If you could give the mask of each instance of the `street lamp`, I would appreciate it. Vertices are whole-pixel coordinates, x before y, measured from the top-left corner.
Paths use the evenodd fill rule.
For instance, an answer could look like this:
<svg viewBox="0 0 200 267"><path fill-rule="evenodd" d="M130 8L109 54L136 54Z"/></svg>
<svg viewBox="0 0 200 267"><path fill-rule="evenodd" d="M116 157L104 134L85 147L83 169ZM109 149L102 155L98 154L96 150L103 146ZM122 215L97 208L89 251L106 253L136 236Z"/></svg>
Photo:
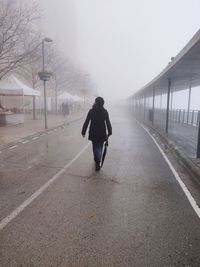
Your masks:
<svg viewBox="0 0 200 267"><path fill-rule="evenodd" d="M84 97L84 113L86 113L86 94L87 90L86 89L88 86L88 80L89 74L85 74L84 77L84 82L82 86L83 86L82 92Z"/></svg>
<svg viewBox="0 0 200 267"><path fill-rule="evenodd" d="M42 41L42 58L43 68L42 72L39 72L38 74L41 80L43 80L44 86L44 109L45 125L45 129L48 129L47 122L47 109L46 88L46 81L48 81L50 79L51 73L50 73L46 71L45 70L45 61L44 44L46 42L51 42L53 41L49 38L44 38Z"/></svg>

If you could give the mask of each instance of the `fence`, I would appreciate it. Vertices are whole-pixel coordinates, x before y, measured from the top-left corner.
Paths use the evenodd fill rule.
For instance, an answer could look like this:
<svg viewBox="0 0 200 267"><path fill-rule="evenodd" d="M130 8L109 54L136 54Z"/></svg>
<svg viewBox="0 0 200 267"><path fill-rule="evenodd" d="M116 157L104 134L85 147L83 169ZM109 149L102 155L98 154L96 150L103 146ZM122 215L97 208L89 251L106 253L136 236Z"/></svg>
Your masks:
<svg viewBox="0 0 200 267"><path fill-rule="evenodd" d="M183 109L174 109L170 111L169 116L170 120L180 123L182 123L198 127L200 119L200 110L191 110L188 112L187 110Z"/></svg>

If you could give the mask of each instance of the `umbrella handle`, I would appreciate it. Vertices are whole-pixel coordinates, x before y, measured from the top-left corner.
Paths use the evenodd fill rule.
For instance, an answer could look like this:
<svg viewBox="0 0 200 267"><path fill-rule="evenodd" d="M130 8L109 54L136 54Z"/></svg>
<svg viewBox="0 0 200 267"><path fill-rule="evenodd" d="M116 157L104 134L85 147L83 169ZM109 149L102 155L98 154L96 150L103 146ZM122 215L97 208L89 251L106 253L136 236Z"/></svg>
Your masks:
<svg viewBox="0 0 200 267"><path fill-rule="evenodd" d="M105 146L108 146L108 141L109 135L107 135L106 139Z"/></svg>

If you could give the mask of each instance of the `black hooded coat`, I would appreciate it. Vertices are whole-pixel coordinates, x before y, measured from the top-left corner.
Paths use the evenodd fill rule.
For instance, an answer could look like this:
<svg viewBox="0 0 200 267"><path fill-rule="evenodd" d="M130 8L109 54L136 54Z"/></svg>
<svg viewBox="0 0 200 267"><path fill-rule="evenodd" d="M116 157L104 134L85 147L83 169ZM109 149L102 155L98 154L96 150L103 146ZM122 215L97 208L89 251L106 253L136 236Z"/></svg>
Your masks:
<svg viewBox="0 0 200 267"><path fill-rule="evenodd" d="M87 117L83 125L82 131L82 135L85 135L87 128L90 122L89 132L89 136L88 139L94 142L103 142L107 140L107 133L108 131L108 135L112 135L112 127L109 119L109 115L106 109L104 109L104 107L96 105L94 105L92 109L90 109L87 115ZM106 130L107 127L107 132Z"/></svg>

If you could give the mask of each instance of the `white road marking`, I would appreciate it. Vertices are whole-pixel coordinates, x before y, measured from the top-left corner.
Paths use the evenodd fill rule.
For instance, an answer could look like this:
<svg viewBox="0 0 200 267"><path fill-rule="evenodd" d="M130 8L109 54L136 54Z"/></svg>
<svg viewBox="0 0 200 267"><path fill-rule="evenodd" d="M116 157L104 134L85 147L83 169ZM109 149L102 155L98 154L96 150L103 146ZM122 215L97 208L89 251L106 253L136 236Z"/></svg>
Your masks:
<svg viewBox="0 0 200 267"><path fill-rule="evenodd" d="M141 123L136 120L139 125L145 130L154 142L162 155L167 163L173 174L176 179L181 187L189 202L199 218L200 218L200 208L197 204L195 200L188 189L187 188L183 181L181 179L179 175L166 155L160 146L152 135L146 127L141 124Z"/></svg>
<svg viewBox="0 0 200 267"><path fill-rule="evenodd" d="M14 145L14 146L7 148L10 150L15 148L19 146L18 145Z"/></svg>
<svg viewBox="0 0 200 267"><path fill-rule="evenodd" d="M0 231L2 230L16 217L27 207L37 198L52 184L71 166L82 154L89 146L90 144L89 142L71 161L67 164L47 182L34 193L17 208L10 214L7 217L0 221Z"/></svg>
<svg viewBox="0 0 200 267"><path fill-rule="evenodd" d="M45 136L45 134L41 134L40 136L43 137L41 136Z"/></svg>
<svg viewBox="0 0 200 267"><path fill-rule="evenodd" d="M31 141L25 140L27 141L23 141L22 144L26 144L30 142Z"/></svg>
<svg viewBox="0 0 200 267"><path fill-rule="evenodd" d="M39 138L40 137L36 137L32 138L32 140L35 140Z"/></svg>
<svg viewBox="0 0 200 267"><path fill-rule="evenodd" d="M2 154L2 151L0 151L0 154Z"/></svg>

